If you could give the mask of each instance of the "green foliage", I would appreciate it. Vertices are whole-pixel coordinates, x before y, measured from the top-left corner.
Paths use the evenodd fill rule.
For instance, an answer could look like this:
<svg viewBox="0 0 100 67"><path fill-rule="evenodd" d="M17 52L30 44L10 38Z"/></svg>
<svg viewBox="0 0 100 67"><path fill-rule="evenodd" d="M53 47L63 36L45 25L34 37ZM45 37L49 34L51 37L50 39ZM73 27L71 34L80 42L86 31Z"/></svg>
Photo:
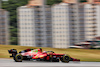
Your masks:
<svg viewBox="0 0 100 67"><path fill-rule="evenodd" d="M52 5L57 3L61 3L63 1L61 0L47 0L47 5ZM86 0L79 0L79 2L86 2Z"/></svg>
<svg viewBox="0 0 100 67"><path fill-rule="evenodd" d="M27 4L28 0L10 0L6 1L3 1L2 4L2 8L7 10L8 12L9 10L10 20L9 18L10 22L10 37L11 35L10 40L10 44L15 45L17 45L17 8L19 7Z"/></svg>
<svg viewBox="0 0 100 67"><path fill-rule="evenodd" d="M18 42L17 39L18 41L17 36L17 28L13 27L15 26L10 26L10 37L11 35L10 40L11 45L17 45Z"/></svg>
<svg viewBox="0 0 100 67"><path fill-rule="evenodd" d="M88 0L80 0L80 2L86 2Z"/></svg>
<svg viewBox="0 0 100 67"><path fill-rule="evenodd" d="M51 5L62 2L62 0L47 0L47 5Z"/></svg>
<svg viewBox="0 0 100 67"><path fill-rule="evenodd" d="M8 12L9 10L10 16L10 25L16 27L17 27L17 7L19 7L23 5L26 5L28 0L10 0L6 1L3 1L3 2L2 6L3 4L2 8L7 10Z"/></svg>

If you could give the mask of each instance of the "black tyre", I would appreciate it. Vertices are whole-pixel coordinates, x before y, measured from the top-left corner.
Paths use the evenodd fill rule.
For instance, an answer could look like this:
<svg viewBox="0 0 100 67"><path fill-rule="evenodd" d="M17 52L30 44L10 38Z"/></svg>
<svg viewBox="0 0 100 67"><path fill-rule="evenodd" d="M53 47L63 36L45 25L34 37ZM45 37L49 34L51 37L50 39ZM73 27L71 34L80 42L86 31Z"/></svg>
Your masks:
<svg viewBox="0 0 100 67"><path fill-rule="evenodd" d="M65 55L60 59L62 62L69 63L70 59L70 56L66 55Z"/></svg>
<svg viewBox="0 0 100 67"><path fill-rule="evenodd" d="M20 54L17 54L17 55L12 58L16 61L14 62L22 62L23 58L24 57Z"/></svg>

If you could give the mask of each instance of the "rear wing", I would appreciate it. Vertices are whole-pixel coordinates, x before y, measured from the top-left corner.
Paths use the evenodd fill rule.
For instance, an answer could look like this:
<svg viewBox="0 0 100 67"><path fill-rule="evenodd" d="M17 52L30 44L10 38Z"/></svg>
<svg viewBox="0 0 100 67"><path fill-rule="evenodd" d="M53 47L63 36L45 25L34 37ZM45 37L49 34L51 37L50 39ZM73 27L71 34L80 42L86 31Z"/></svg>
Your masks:
<svg viewBox="0 0 100 67"><path fill-rule="evenodd" d="M8 50L8 53L13 55L9 57L13 57L17 54L17 50L15 49L12 49Z"/></svg>

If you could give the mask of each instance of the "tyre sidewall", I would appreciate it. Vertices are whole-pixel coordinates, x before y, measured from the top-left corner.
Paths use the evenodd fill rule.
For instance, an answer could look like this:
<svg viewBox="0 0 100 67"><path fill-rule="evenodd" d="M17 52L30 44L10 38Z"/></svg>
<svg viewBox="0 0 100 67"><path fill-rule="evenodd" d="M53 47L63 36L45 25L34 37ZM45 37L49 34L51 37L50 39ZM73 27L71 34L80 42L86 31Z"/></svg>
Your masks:
<svg viewBox="0 0 100 67"><path fill-rule="evenodd" d="M20 54L15 55L17 56L14 56L14 60L17 62L22 62L23 58L24 57ZM19 56L21 59L18 59L18 55Z"/></svg>
<svg viewBox="0 0 100 67"><path fill-rule="evenodd" d="M62 59L62 62L69 63L70 59L70 56L66 55L64 55ZM66 60L66 58L67 58L67 59Z"/></svg>

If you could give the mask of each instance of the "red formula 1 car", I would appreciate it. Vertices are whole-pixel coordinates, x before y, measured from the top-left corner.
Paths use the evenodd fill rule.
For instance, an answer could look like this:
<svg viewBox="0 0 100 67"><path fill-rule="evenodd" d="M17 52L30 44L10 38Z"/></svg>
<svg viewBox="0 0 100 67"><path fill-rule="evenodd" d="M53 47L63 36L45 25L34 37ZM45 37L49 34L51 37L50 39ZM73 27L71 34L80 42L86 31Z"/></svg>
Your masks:
<svg viewBox="0 0 100 67"><path fill-rule="evenodd" d="M41 48L39 49L27 49L22 51L21 50L18 54L16 49L14 49L8 50L9 53L13 55L9 57L14 57L12 58L16 61L14 62L22 62L22 60L31 60L31 59L35 60L44 61L57 62L61 61L64 62L68 63L70 61L81 61L79 59L75 59L69 56L70 55L62 54L57 54L52 51L43 51L43 53Z"/></svg>

